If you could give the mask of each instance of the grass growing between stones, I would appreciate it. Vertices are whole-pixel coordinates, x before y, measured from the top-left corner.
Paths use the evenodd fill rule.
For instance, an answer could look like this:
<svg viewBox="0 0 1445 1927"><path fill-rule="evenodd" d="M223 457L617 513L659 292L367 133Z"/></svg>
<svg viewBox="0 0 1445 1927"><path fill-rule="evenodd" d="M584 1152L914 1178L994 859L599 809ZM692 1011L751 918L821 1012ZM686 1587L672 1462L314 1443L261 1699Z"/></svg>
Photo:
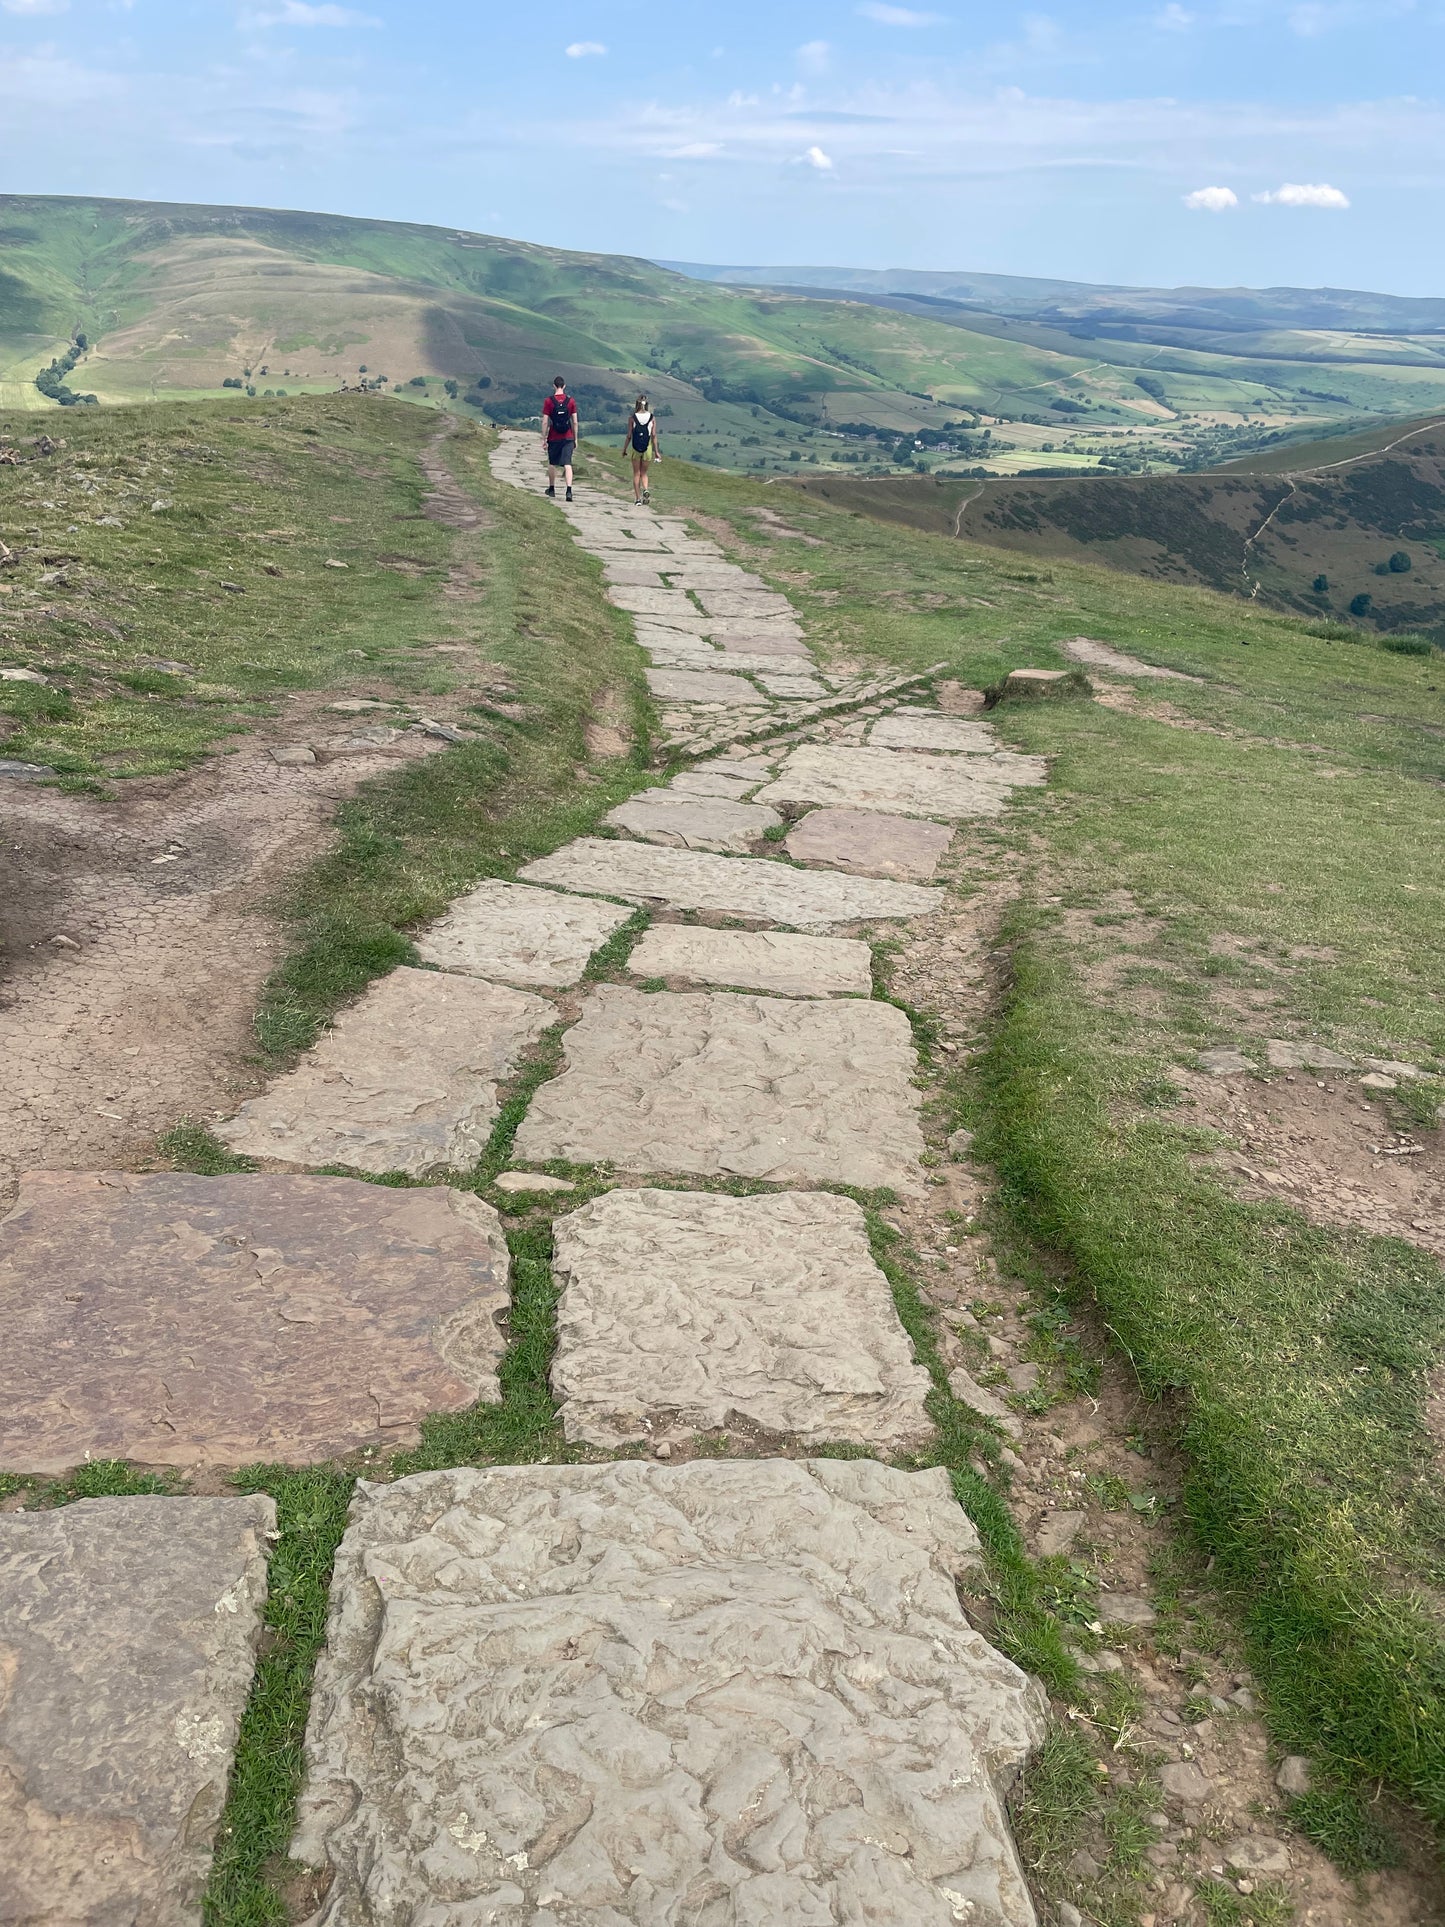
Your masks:
<svg viewBox="0 0 1445 1927"><path fill-rule="evenodd" d="M773 488L766 505L824 546L764 537L747 511L763 499L748 482L668 464L667 506L689 510L795 601L817 648L912 666L946 658L960 682L982 691L1016 666L1070 667L1059 642L1082 633L1200 680L1126 686L1102 702L1001 705L992 720L1008 744L1053 757L1050 788L1017 796L1007 818L972 833L981 854L1009 852L1035 905L1010 930L1014 984L969 1123L1002 1173L1014 1238L1041 1251L1055 1287L1092 1303L1146 1386L1174 1414L1187 1462L1185 1521L1241 1617L1276 1742L1312 1756L1340 1798L1386 1786L1445 1823L1445 1645L1438 1612L1445 1566L1435 1447L1423 1419L1428 1374L1445 1348L1445 1275L1419 1247L1313 1222L1289 1200L1243 1203L1208 1164L1220 1138L1192 1121L1176 1073L1206 1047L1285 1036L1445 1071L1445 900L1438 857L1445 830L1445 683L1438 657L1401 656L1221 597L1058 562L1028 577L1002 552L881 525ZM1389 1099L1395 1128L1428 1128L1445 1089L1438 1080ZM1327 1846L1329 1819L1299 1818Z"/></svg>

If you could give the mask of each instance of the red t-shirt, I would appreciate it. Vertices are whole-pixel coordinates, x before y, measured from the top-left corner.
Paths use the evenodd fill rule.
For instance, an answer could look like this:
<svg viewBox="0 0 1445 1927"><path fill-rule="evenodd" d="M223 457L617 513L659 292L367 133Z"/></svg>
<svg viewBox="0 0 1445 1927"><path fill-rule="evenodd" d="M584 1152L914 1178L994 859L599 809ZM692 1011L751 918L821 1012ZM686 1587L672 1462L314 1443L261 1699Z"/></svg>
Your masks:
<svg viewBox="0 0 1445 1927"><path fill-rule="evenodd" d="M543 412L548 424L548 440L560 441L575 437L576 403L569 395L558 396L554 394L544 401Z"/></svg>

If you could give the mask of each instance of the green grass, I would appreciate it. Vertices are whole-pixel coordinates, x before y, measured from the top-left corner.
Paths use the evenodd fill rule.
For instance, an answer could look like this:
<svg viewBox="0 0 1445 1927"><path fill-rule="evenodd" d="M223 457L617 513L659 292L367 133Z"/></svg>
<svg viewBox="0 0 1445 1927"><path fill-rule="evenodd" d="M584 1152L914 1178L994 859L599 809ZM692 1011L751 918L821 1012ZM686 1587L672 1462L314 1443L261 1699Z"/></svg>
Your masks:
<svg viewBox="0 0 1445 1927"><path fill-rule="evenodd" d="M184 768L217 745L278 713L290 694L360 681L397 705L398 721L456 682L444 660L413 653L452 619L440 596L453 537L421 514L425 486L416 457L438 425L436 417L388 403L340 396L249 405L238 417L233 403L174 404L123 411L71 409L49 428L66 446L0 471L0 532L19 559L0 576L0 661L46 674L48 685L0 683L2 751L85 781L154 775ZM157 669L148 659L182 665L176 672Z"/></svg>

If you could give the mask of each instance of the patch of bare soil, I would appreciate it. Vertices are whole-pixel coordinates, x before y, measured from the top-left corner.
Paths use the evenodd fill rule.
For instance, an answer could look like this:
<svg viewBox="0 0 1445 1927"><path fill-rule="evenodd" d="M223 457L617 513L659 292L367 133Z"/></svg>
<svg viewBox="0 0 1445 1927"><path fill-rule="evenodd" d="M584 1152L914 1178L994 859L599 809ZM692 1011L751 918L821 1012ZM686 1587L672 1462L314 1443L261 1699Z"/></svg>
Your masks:
<svg viewBox="0 0 1445 1927"><path fill-rule="evenodd" d="M590 758L598 760L613 760L625 757L631 749L633 739L623 692L615 686L609 686L597 697L595 718L584 726L584 737Z"/></svg>
<svg viewBox="0 0 1445 1927"><path fill-rule="evenodd" d="M127 785L120 801L106 804L26 786L7 789L0 867L0 1052L7 1100L0 1112L0 1203L8 1203L21 1170L134 1167L155 1136L185 1115L209 1121L258 1087L251 1023L261 985L281 953L282 933L265 906L284 882L323 849L338 802L367 777L444 745L409 733L392 746L362 748L341 763L279 766L269 750L314 739L304 703L290 704L280 728L179 777Z"/></svg>
<svg viewBox="0 0 1445 1927"><path fill-rule="evenodd" d="M1015 1435L1004 1455L1006 1497L1032 1554L1068 1562L1068 1584L1082 1586L1080 1618L1104 1626L1104 1649L1083 1659L1099 1690L1092 1707L1053 1706L1054 1717L1088 1733L1107 1785L1146 1794L1153 1837L1145 1852L1147 1873L1127 1892L1141 1927L1208 1927L1250 1920L1249 1897L1272 1887L1288 1895L1297 1927L1441 1927L1445 1901L1436 1864L1424 1841L1409 1840L1407 1867L1350 1881L1288 1823L1288 1800L1275 1781L1282 1764L1261 1717L1260 1693L1221 1605L1168 1522L1182 1482L1164 1411L1146 1398L1102 1329L1077 1318L1071 1335L1100 1373L1094 1396L1067 1396L1057 1348L1034 1331L1030 1296L1001 1263L980 1221L990 1179L954 1138L926 1195L885 1213L922 1262L925 1298L936 1314L944 1360L1013 1405ZM959 1061L986 1026L1004 974L995 934L1013 890L1009 875L961 838L952 867L960 884L971 875L980 887L961 907L917 925L891 961L890 987L940 1022L940 1060ZM1355 1148L1347 1182L1378 1176L1378 1161L1358 1149L1368 1111L1375 1144L1381 1142L1380 1114L1343 1089L1324 1099L1313 1081L1258 1089L1280 1115L1269 1126L1283 1139L1323 1102ZM1099 1819L1088 1826L1066 1865L1048 1874L1038 1895L1043 1920L1056 1923L1063 1898L1089 1918L1091 1896L1119 1895L1109 1835ZM1191 1077L1209 1111L1239 1123L1255 1092ZM1404 1212L1404 1187L1418 1185L1415 1159L1388 1166ZM988 1611L970 1600L971 1614L987 1633ZM1148 920L1139 919L1138 942L1150 935Z"/></svg>
<svg viewBox="0 0 1445 1927"><path fill-rule="evenodd" d="M1210 1161L1246 1199L1276 1198L1288 1203L1314 1222L1405 1239L1445 1259L1445 1133L1441 1129L1396 1131L1380 1105L1370 1100L1354 1077L1332 1073L1288 1073L1265 1080L1245 1073L1218 1078L1182 1070L1174 1074L1186 1093L1181 1113L1190 1121L1218 1131L1229 1141Z"/></svg>
<svg viewBox="0 0 1445 1927"><path fill-rule="evenodd" d="M1146 663L1106 644L1083 636L1061 640L1059 646L1071 659L1086 665L1144 679L1199 682L1200 678L1159 666Z"/></svg>

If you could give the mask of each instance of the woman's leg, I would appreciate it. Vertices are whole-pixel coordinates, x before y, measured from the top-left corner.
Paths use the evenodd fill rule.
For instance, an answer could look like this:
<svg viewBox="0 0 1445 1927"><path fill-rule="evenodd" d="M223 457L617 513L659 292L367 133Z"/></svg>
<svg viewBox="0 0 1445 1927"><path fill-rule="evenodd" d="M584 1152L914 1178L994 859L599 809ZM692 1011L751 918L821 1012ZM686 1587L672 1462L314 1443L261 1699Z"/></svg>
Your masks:
<svg viewBox="0 0 1445 1927"><path fill-rule="evenodd" d="M635 505L640 505L644 476L644 464L642 458L634 451L632 455L632 467Z"/></svg>

